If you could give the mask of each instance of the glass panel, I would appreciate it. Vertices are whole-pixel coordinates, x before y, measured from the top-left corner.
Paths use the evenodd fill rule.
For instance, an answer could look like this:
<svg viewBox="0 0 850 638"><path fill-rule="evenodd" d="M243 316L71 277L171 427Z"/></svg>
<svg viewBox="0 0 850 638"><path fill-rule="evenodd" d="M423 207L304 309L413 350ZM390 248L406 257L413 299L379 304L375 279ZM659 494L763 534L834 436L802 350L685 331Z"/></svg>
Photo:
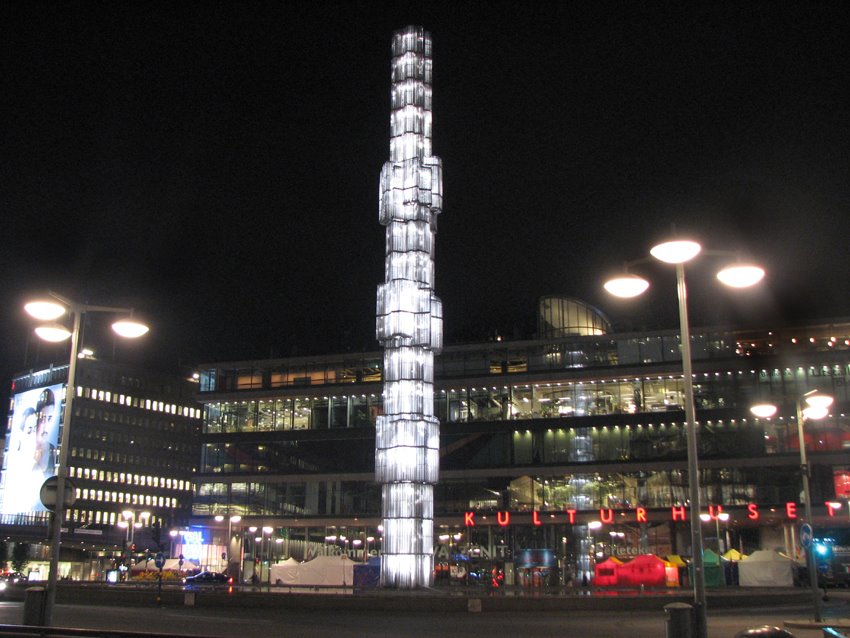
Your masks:
<svg viewBox="0 0 850 638"><path fill-rule="evenodd" d="M335 428L343 428L348 426L348 397L334 397L331 399L330 416L330 427Z"/></svg>
<svg viewBox="0 0 850 638"><path fill-rule="evenodd" d="M363 395L351 397L350 402L351 406L350 421L350 427L369 427L373 422L370 418L369 403L368 397Z"/></svg>
<svg viewBox="0 0 850 638"><path fill-rule="evenodd" d="M257 428L263 431L267 431L275 429L275 418L274 401L258 401L258 415Z"/></svg>
<svg viewBox="0 0 850 638"><path fill-rule="evenodd" d="M463 422L468 420L469 416L469 411L468 402L465 390L455 391L457 390L450 390L447 392L448 412L448 422Z"/></svg>
<svg viewBox="0 0 850 638"><path fill-rule="evenodd" d="M294 402L293 429L297 430L304 429L308 429L310 426L310 416L311 414L310 399L304 399L296 398Z"/></svg>
<svg viewBox="0 0 850 638"><path fill-rule="evenodd" d="M513 434L513 456L515 465L530 465L532 462L532 446L533 440L532 433L527 430L516 430Z"/></svg>
<svg viewBox="0 0 850 638"><path fill-rule="evenodd" d="M323 429L328 427L329 405L329 400L326 398L315 398L312 400L311 419L311 429Z"/></svg>
<svg viewBox="0 0 850 638"><path fill-rule="evenodd" d="M279 399L275 401L275 418L274 429L279 431L282 430L288 430L292 428L292 399Z"/></svg>

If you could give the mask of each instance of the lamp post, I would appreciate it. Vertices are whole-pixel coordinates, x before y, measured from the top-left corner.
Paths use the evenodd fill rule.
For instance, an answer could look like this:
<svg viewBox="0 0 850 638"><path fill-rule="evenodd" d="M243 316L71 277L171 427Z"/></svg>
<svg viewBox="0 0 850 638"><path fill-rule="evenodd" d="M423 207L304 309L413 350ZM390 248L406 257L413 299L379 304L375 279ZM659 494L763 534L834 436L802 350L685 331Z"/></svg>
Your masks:
<svg viewBox="0 0 850 638"><path fill-rule="evenodd" d="M148 326L132 318L133 309L84 304L73 301L53 292L49 292L48 297L28 302L24 308L29 315L41 321L55 321L67 313L73 316L73 326L71 330L61 324L56 323L42 324L35 328L36 334L42 339L57 343L71 338L70 357L56 479L56 494L51 533L51 552L47 591L42 620L43 626L50 626L55 603L62 528L65 506L65 492L67 480L71 424L73 412L73 402L76 392L76 371L79 354L82 318L86 313L101 312L117 314L122 317L111 324L113 331L124 338L139 338L149 331Z"/></svg>
<svg viewBox="0 0 850 638"><path fill-rule="evenodd" d="M267 567L267 582L271 585L270 578L271 557L272 549L272 536L274 529L269 526L265 526L262 528L263 536L263 544L266 545L265 555ZM262 562L261 564L261 578L262 576ZM268 539L266 542L266 535L268 535Z"/></svg>
<svg viewBox="0 0 850 638"><path fill-rule="evenodd" d="M179 532L175 529L171 529L169 532L170 541L169 546L169 558L174 558L175 550L176 537L178 536Z"/></svg>
<svg viewBox="0 0 850 638"><path fill-rule="evenodd" d="M716 535L718 547L718 553L721 553L725 551L723 544L721 544L720 527L720 521L727 522L731 516L725 512L718 512L715 516L708 513L701 513L700 518L702 521L707 523L713 519L715 521Z"/></svg>
<svg viewBox="0 0 850 638"><path fill-rule="evenodd" d="M685 263L696 257L702 250L701 244L691 240L675 239L654 246L649 252L652 257L662 262L675 265L677 281L677 293L680 328L680 342L683 372L683 390L685 409L689 487L690 530L691 535L696 638L707 638L706 596L700 513L700 486L695 409L693 396L692 363L685 272ZM649 287L649 281L628 272L630 266L648 262L648 257L626 263L626 272L606 282L603 287L614 296L630 298L640 295ZM765 275L763 268L749 264L735 263L717 272L717 278L721 283L734 288L749 287L759 282ZM706 254L729 256L727 251L706 251Z"/></svg>
<svg viewBox="0 0 850 638"><path fill-rule="evenodd" d="M230 572L231 556L231 551L233 544L233 540L232 527L234 523L239 523L242 519L241 515L232 515L228 517L228 529L227 552L227 571ZM241 541L242 537L240 534L240 559L237 565L237 572L235 582L239 584L241 573Z"/></svg>
<svg viewBox="0 0 850 638"><path fill-rule="evenodd" d="M804 394L801 400L796 400L795 405L799 447L804 506L806 521L811 528L813 538L814 522L811 503L810 482L810 467L807 462L807 457L804 436L803 422L808 419L818 420L828 416L829 408L833 402L833 397L822 393L817 390L813 390ZM813 613L815 622L822 622L823 618L822 611L821 596L818 588L817 569L813 549L811 544L805 548L806 554L807 569L813 604ZM751 412L759 417L770 418L776 413L777 407L770 404L761 404L751 407ZM804 401L807 407L803 407Z"/></svg>
<svg viewBox="0 0 850 638"><path fill-rule="evenodd" d="M149 520L151 513L147 511L140 512L137 519L136 511L126 510L122 512L123 521L118 521L118 526L125 529L125 541L130 547L134 542L135 534L135 530L140 528L144 525L143 521Z"/></svg>

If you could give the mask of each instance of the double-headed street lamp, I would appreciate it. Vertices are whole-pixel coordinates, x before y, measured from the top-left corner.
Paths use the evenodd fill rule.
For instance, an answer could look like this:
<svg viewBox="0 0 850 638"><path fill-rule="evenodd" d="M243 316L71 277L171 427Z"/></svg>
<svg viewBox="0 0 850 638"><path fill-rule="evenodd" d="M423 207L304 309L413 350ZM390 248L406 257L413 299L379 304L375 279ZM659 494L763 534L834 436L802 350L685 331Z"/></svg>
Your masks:
<svg viewBox="0 0 850 638"><path fill-rule="evenodd" d="M704 522L708 523L713 519L715 522L715 528L718 547L718 553L722 553L729 548L724 548L724 544L721 543L720 528L720 521L724 522L724 524L728 522L730 518L730 514L726 512L718 512L717 514L703 513L700 514L700 519Z"/></svg>
<svg viewBox="0 0 850 638"><path fill-rule="evenodd" d="M71 423L73 411L73 402L76 392L76 370L79 353L82 319L86 313L101 312L116 314L121 317L112 324L113 331L121 337L130 338L141 337L149 331L148 326L132 318L133 309L84 304L73 301L50 291L48 297L28 302L24 308L28 314L44 323L35 328L35 333L44 340L57 343L71 338L70 356L60 443L56 481L56 492L51 534L52 543L46 600L43 610L42 624L48 627L51 623L57 586L62 527L65 505L65 491L67 481ZM67 313L73 317L72 329L55 321Z"/></svg>
<svg viewBox="0 0 850 638"><path fill-rule="evenodd" d="M649 252L653 258L676 267L680 330L680 343L682 356L687 444L687 459L689 482L690 517L696 638L707 638L706 605L706 596L700 513L700 487L695 409L693 395L692 367L685 273L684 265L703 251L701 245L693 240L676 239L655 245ZM649 262L649 257L626 263L625 272L605 282L604 287L612 295L628 298L638 296L648 289L650 282L628 271L631 266ZM724 284L734 288L750 287L761 281L765 273L763 269L755 265L736 262L719 271L716 278ZM708 255L730 256L728 251L704 251Z"/></svg>
<svg viewBox="0 0 850 638"><path fill-rule="evenodd" d="M241 522L242 518L241 515L232 515L226 518L228 520L226 549L224 558L225 562L225 568L224 572L229 575L232 558L233 539L232 528L233 524ZM225 515L215 515L215 522L223 522L225 519ZM240 565L237 565L237 574L236 583L240 582L239 577L239 573L241 565L241 558L240 560ZM239 543L240 551L240 556L242 552L241 545L241 534Z"/></svg>
<svg viewBox="0 0 850 638"><path fill-rule="evenodd" d="M812 536L809 540L809 545L805 548L808 576L812 595L814 620L822 623L822 613L821 598L818 586L816 563L813 548L813 536L814 522L811 503L810 482L811 471L807 461L803 424L804 420L819 420L829 415L829 408L833 402L833 397L815 390L804 393L801 400L795 402L803 493L806 521L812 531ZM762 418L771 418L777 411L777 406L770 404L759 404L751 407L751 412L755 415ZM806 407L802 407L805 401Z"/></svg>
<svg viewBox="0 0 850 638"><path fill-rule="evenodd" d="M145 522L150 519L151 513L148 511L139 512L137 516L136 511L128 510L122 511L122 520L117 523L119 528L125 529L125 542L126 546L132 548L135 538L135 530L143 527Z"/></svg>

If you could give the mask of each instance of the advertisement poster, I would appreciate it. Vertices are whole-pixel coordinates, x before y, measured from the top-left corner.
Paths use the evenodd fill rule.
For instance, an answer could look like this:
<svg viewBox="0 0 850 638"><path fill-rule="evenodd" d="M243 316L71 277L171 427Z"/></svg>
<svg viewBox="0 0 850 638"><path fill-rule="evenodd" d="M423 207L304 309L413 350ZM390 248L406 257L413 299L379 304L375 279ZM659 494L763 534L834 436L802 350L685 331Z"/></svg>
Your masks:
<svg viewBox="0 0 850 638"><path fill-rule="evenodd" d="M4 493L1 514L9 514L46 511L40 500L39 491L45 479L55 475L58 461L59 427L61 406L64 396L64 383L43 388L38 388L14 395L13 413L5 459L6 466L3 479Z"/></svg>

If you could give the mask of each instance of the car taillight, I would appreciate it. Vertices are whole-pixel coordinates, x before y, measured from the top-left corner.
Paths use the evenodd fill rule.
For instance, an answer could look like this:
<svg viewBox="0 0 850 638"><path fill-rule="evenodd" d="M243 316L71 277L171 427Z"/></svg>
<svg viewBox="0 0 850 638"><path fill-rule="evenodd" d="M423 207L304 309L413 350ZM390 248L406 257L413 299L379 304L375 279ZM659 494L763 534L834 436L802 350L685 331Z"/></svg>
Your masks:
<svg viewBox="0 0 850 638"><path fill-rule="evenodd" d="M234 578L230 577L227 580L228 585L233 583L233 579Z"/></svg>

